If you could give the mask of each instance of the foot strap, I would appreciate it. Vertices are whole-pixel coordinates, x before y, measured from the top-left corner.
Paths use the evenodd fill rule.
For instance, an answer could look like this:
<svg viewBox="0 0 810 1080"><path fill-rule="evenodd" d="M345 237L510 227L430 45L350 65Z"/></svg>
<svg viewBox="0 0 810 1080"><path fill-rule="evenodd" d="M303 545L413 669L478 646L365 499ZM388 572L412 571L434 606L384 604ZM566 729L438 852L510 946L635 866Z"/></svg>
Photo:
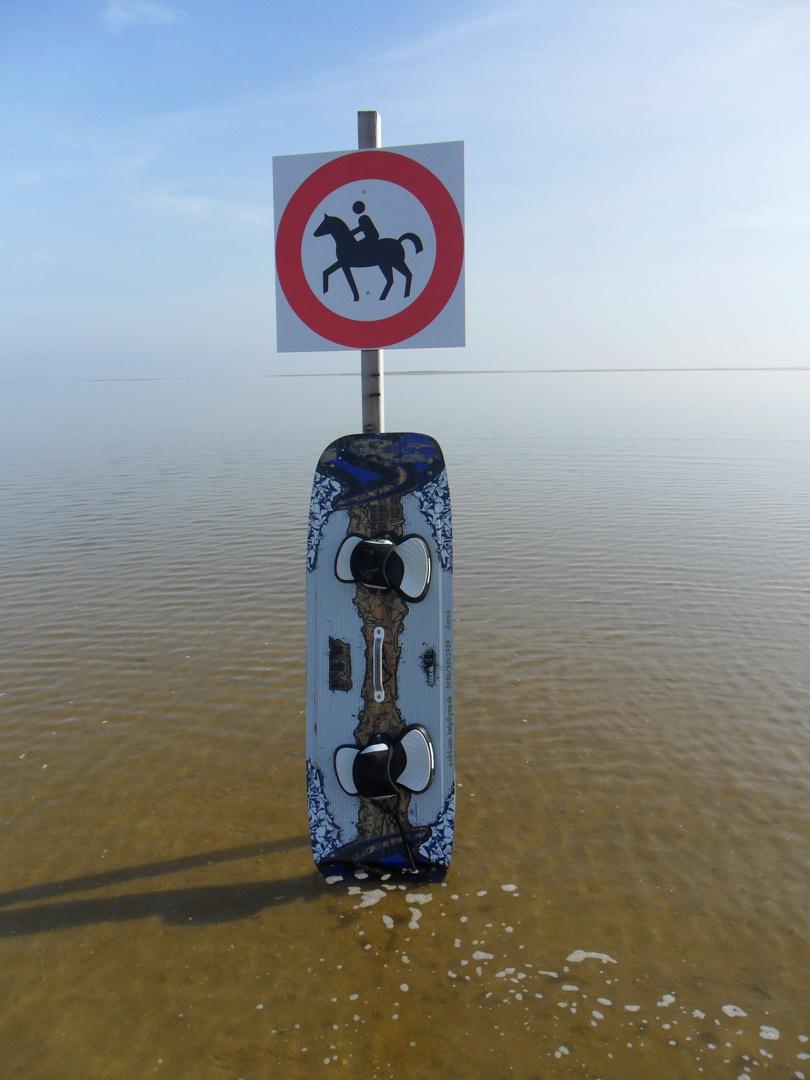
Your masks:
<svg viewBox="0 0 810 1080"><path fill-rule="evenodd" d="M374 800L390 798L399 795L403 789L415 793L420 793L428 788L434 776L434 757L432 741L427 731L421 724L409 725L398 737L393 739L378 733L366 747L344 745L337 748L334 757L335 770L341 787L349 794Z"/></svg>
<svg viewBox="0 0 810 1080"><path fill-rule="evenodd" d="M398 542L383 538L367 539L357 535L352 535L345 538L338 551L335 564L335 574L343 582L355 582L376 590L393 589L412 602L417 602L424 598L429 587L431 572L431 559L428 545L421 536L412 535Z"/></svg>

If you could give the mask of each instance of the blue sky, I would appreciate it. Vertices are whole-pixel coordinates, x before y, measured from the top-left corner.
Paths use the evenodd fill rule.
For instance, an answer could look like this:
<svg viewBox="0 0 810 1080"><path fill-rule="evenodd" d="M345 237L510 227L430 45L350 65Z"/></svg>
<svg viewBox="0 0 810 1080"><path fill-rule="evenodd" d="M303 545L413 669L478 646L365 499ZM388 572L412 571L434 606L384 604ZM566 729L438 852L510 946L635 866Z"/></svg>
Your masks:
<svg viewBox="0 0 810 1080"><path fill-rule="evenodd" d="M271 157L354 147L357 109L381 111L384 145L464 139L467 171L467 347L463 350L390 352L390 367L783 366L810 363L810 3L749 0L572 0L426 3L226 2L222 0L31 0L0 5L0 379L241 375L352 368L351 354L276 355Z"/></svg>

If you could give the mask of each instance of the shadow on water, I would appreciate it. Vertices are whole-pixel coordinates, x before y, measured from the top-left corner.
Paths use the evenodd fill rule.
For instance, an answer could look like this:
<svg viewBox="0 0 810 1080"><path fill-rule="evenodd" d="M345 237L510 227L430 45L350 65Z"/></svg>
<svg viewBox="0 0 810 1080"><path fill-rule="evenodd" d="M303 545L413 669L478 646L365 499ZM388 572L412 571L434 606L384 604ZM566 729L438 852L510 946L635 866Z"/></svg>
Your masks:
<svg viewBox="0 0 810 1080"><path fill-rule="evenodd" d="M211 924L250 917L268 908L300 900L312 900L319 892L320 876L314 872L293 878L245 883L184 888L93 899L76 899L0 912L0 938L53 931L110 922L159 917L168 925ZM243 858L279 853L309 845L309 837L297 837L286 840L259 843L151 863L29 887L0 894L0 906L5 907L33 901L48 900L72 892L85 892L146 878L187 871Z"/></svg>
<svg viewBox="0 0 810 1080"><path fill-rule="evenodd" d="M131 881L199 868L250 857L285 852L295 848L308 846L310 842L308 835L284 840L251 844L238 847L204 852L199 854L123 868L117 870L38 885L0 894L0 907L36 900L49 899L67 892L83 892Z"/></svg>

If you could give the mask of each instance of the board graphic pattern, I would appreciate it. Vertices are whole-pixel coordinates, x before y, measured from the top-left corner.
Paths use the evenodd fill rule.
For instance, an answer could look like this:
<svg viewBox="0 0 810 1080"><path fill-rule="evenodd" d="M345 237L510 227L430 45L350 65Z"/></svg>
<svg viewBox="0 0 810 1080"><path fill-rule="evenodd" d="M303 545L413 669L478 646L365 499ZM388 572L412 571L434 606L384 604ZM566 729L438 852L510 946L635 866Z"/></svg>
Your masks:
<svg viewBox="0 0 810 1080"><path fill-rule="evenodd" d="M307 788L314 862L325 873L348 873L359 867L375 870L410 869L435 880L445 875L451 858L454 818L454 752L452 576L452 528L447 478L441 449L431 437L411 432L345 436L328 446L318 464L312 491L307 552ZM394 742L413 724L423 725L432 744L435 770L430 785L418 793L399 786L390 798L374 799L348 793L337 778L334 757L337 747L353 743L360 751L381 738ZM430 555L431 579L424 598L414 602L396 588L372 588L355 580L339 581L334 568L339 550L347 537L391 541L394 546L411 537L421 537Z"/></svg>

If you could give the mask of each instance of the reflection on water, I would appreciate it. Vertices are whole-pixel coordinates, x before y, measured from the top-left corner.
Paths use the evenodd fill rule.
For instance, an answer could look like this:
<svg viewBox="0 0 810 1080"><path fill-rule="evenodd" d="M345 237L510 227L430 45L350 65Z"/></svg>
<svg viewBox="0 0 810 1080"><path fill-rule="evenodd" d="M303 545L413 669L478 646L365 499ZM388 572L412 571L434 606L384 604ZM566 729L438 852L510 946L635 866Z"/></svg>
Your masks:
<svg viewBox="0 0 810 1080"><path fill-rule="evenodd" d="M455 500L459 806L453 865L441 886L392 879L330 886L314 874L308 845L304 783L304 551L310 476L319 452L339 431L322 424L296 432L288 417L306 413L303 381L249 389L239 409L217 428L216 387L207 390L206 423L142 419L122 388L104 388L108 412L62 436L32 408L30 436L3 445L0 592L0 943L4 1003L0 1024L4 1077L306 1077L347 1066L365 1077L671 1077L810 1076L808 681L808 442L676 438L624 435L542 437L529 422L440 420Z"/></svg>

